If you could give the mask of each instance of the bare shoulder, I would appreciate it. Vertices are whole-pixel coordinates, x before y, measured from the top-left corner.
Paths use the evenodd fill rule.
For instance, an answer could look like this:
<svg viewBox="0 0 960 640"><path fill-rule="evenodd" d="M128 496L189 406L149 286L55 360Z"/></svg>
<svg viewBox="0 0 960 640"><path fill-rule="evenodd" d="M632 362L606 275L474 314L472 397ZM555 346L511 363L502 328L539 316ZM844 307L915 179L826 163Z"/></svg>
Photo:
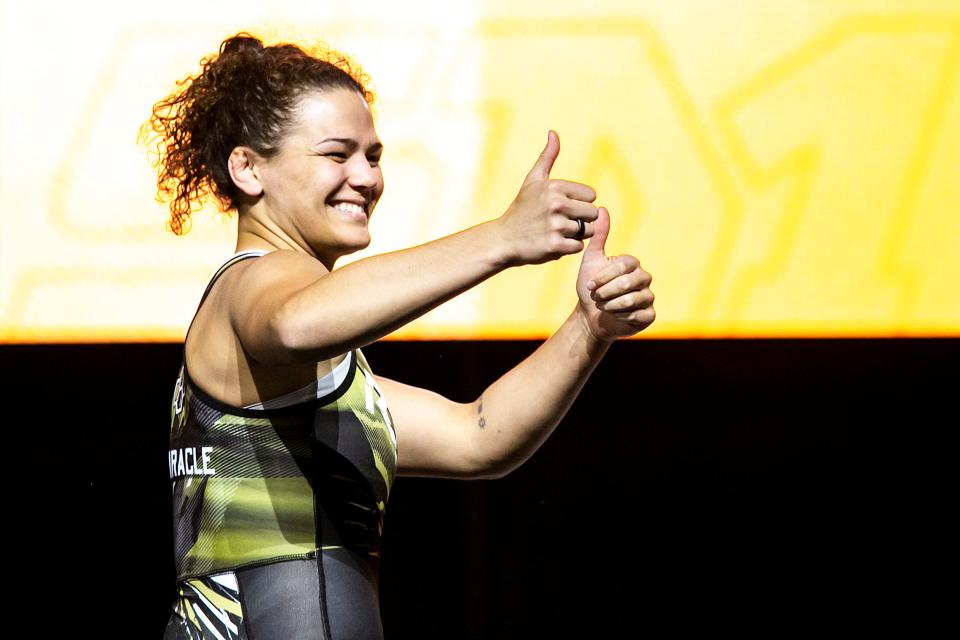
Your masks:
<svg viewBox="0 0 960 640"><path fill-rule="evenodd" d="M277 396L300 387L316 376L317 363L290 362L270 331L270 316L288 297L328 273L321 262L293 251L274 251L254 259L243 260L229 267L218 279L198 311L185 345L185 356L189 361L190 377L211 395L222 401L236 406Z"/></svg>
<svg viewBox="0 0 960 640"><path fill-rule="evenodd" d="M244 269L239 269L225 284L222 293L227 317L233 331L244 346L255 359L265 364L282 364L284 359L279 346L271 335L271 320L286 301L295 294L329 273L321 262L311 257L294 251L278 250L251 261Z"/></svg>
<svg viewBox="0 0 960 640"><path fill-rule="evenodd" d="M319 260L295 251L285 250L277 250L266 254L255 260L248 260L248 264L237 270L225 285L224 294L228 296L243 296L250 297L251 290L256 290L258 295L263 288L273 289L279 287L284 290L294 290L303 288L329 272Z"/></svg>

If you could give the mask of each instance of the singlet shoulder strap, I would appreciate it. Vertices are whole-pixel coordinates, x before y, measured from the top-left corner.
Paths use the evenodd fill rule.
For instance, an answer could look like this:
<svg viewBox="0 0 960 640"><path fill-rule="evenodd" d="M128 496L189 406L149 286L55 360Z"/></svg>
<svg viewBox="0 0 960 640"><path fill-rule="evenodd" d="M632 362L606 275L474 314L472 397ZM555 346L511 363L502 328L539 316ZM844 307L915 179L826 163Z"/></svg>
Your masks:
<svg viewBox="0 0 960 640"><path fill-rule="evenodd" d="M233 265L243 260L262 256L270 252L267 250L249 250L238 252L226 260L211 278L198 304L185 336L189 334L189 331L198 313L200 308L209 294L214 284L225 271Z"/></svg>
<svg viewBox="0 0 960 640"><path fill-rule="evenodd" d="M230 257L214 274L208 284L202 296L198 307L203 304L210 291L215 283L226 270L233 265L245 259L262 256L270 252L266 250L250 250L239 252Z"/></svg>

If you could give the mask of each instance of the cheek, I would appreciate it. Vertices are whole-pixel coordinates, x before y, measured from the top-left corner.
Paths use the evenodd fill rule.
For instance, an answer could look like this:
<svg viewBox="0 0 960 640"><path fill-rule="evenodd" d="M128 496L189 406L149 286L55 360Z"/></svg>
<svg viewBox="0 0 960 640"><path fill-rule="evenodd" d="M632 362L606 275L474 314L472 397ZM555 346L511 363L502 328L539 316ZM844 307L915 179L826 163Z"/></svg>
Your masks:
<svg viewBox="0 0 960 640"><path fill-rule="evenodd" d="M335 172L325 171L318 174L306 177L303 186L310 189L320 197L327 198L339 189L343 182L343 177Z"/></svg>

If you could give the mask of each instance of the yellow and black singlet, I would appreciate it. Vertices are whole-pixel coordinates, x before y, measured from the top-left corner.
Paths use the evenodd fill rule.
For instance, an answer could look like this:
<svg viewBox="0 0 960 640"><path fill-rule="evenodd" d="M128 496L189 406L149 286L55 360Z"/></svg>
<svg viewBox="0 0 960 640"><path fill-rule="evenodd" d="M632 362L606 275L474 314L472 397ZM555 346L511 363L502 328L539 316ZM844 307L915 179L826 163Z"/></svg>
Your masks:
<svg viewBox="0 0 960 640"><path fill-rule="evenodd" d="M327 640L379 639L383 637L378 596L378 556L386 504L395 475L397 443L387 404L360 349L355 349L332 371L300 391L247 407L234 407L218 401L193 384L184 361L175 385L171 413L169 468L172 485L177 594L164 639ZM266 251L250 251L234 254L213 276L201 300L201 306L217 278L234 263L263 255Z"/></svg>

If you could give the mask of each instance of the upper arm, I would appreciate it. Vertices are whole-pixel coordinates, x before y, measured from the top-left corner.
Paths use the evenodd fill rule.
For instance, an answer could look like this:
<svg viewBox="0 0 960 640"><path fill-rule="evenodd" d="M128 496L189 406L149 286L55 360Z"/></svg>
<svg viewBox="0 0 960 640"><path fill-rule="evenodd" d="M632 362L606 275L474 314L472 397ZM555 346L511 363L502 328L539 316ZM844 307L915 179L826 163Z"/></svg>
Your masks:
<svg viewBox="0 0 960 640"><path fill-rule="evenodd" d="M478 458L470 436L470 430L473 425L474 405L454 402L432 391L409 385L379 376L374 376L388 403L398 443L397 475L455 478L469 478L492 477L483 461Z"/></svg>
<svg viewBox="0 0 960 640"><path fill-rule="evenodd" d="M246 352L259 362L266 364L287 364L300 361L296 354L288 345L279 322L281 307L294 295L328 273L322 263L290 251L274 251L250 262L229 281L225 294L227 310L231 325Z"/></svg>

